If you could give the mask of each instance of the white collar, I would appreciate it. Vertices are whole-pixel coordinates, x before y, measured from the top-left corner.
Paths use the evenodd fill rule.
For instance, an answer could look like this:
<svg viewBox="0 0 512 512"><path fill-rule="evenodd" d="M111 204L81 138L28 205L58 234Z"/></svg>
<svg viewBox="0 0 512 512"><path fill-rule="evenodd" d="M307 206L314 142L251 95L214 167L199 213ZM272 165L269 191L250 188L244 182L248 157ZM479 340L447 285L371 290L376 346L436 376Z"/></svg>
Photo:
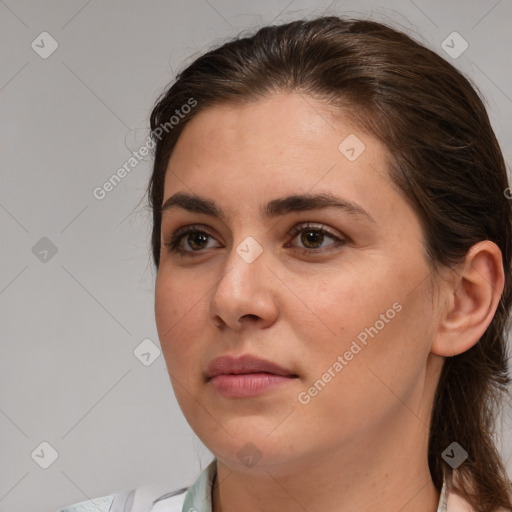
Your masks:
<svg viewBox="0 0 512 512"><path fill-rule="evenodd" d="M440 496L439 504L438 505L437 512L447 512L447 504L448 496L451 490L451 474L444 470L443 473L443 484Z"/></svg>

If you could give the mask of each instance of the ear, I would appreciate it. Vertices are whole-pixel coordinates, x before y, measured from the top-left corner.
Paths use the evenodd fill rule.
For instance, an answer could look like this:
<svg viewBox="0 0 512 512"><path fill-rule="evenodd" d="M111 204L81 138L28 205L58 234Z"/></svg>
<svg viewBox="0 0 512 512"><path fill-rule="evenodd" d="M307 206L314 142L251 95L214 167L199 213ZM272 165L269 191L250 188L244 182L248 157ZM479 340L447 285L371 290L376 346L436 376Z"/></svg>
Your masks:
<svg viewBox="0 0 512 512"><path fill-rule="evenodd" d="M445 305L440 312L438 329L432 345L431 352L439 356L450 357L465 352L477 343L491 322L498 306L504 287L504 272L501 252L498 246L489 240L485 240L473 245L466 255L464 263L460 267L453 275L449 283L442 288L442 292L445 298Z"/></svg>

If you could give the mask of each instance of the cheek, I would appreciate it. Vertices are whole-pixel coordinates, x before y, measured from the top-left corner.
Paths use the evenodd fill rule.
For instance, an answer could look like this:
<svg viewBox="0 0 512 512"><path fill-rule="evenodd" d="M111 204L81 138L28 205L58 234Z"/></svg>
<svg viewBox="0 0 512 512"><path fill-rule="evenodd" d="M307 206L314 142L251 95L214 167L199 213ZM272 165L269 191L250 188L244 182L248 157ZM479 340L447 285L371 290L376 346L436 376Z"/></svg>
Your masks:
<svg viewBox="0 0 512 512"><path fill-rule="evenodd" d="M169 337L183 321L186 321L189 315L194 315L197 308L195 304L199 302L206 290L200 289L201 280L193 279L189 278L180 271L174 271L170 268L161 267L158 272L155 285L155 317L159 333L162 337L161 342L164 344Z"/></svg>
<svg viewBox="0 0 512 512"><path fill-rule="evenodd" d="M357 269L355 264L350 268L338 269L326 280L319 284L312 280L295 280L294 291L298 297L306 297L307 307L297 311L295 317L300 319L293 327L297 339L305 341L301 348L312 363L307 374L313 380L321 377L321 373L333 365L339 355L344 356L347 352L347 359L351 377L344 385L366 387L365 381L375 379L369 368L405 391L408 382L424 368L429 353L432 334L428 310L429 302L425 289L421 286L411 293L411 289L422 279L425 269L402 266L379 265L376 260L370 269Z"/></svg>
<svg viewBox="0 0 512 512"><path fill-rule="evenodd" d="M428 349L425 336L410 332L416 321L417 311L413 304L405 303L402 307L387 323L371 314L355 315L339 320L338 325L343 325L344 332L336 342L322 345L316 340L310 339L307 379L302 388L301 402L296 406L300 419L313 432L319 428L323 429L325 437L349 436L366 428L370 430L384 419L403 412L404 404L416 411L424 386ZM377 307L375 312L387 314L387 300L383 300L383 310ZM302 405L308 399L308 404Z"/></svg>
<svg viewBox="0 0 512 512"><path fill-rule="evenodd" d="M378 274L372 275L372 271L362 266L353 265L336 268L331 272L323 275L321 280L316 276L305 278L291 278L295 300L292 296L288 307L292 304L293 310L289 309L287 315L290 319L297 319L296 327L304 330L304 334L315 334L323 339L322 347L331 345L336 350L342 348L343 341L351 340L367 327L371 326L378 320L380 315L390 309L399 297L399 293L389 292L395 287L387 285L387 281L392 279L384 270ZM396 312L392 310L390 314Z"/></svg>
<svg viewBox="0 0 512 512"><path fill-rule="evenodd" d="M166 285L160 277L156 280L155 295L155 317L157 329L160 341L163 347L166 346L172 334L174 324L176 324L177 320L183 314L180 310L179 302L177 301L174 293L172 287Z"/></svg>
<svg viewBox="0 0 512 512"><path fill-rule="evenodd" d="M190 340L194 338L194 331L198 326L197 318L198 312L201 308L200 297L196 298L191 290L190 283L185 290L180 284L179 280L170 280L163 274L159 274L156 281L155 292L155 317L158 334L167 364L170 371L179 369L182 364L190 360L189 356L194 347Z"/></svg>
<svg viewBox="0 0 512 512"><path fill-rule="evenodd" d="M192 421L197 412L197 404L200 399L199 387L203 377L201 371L201 348L194 340L200 340L200 323L197 317L202 305L185 293L180 293L180 288L175 280L171 285L160 276L157 280L155 291L155 316L161 347L176 400L188 421Z"/></svg>

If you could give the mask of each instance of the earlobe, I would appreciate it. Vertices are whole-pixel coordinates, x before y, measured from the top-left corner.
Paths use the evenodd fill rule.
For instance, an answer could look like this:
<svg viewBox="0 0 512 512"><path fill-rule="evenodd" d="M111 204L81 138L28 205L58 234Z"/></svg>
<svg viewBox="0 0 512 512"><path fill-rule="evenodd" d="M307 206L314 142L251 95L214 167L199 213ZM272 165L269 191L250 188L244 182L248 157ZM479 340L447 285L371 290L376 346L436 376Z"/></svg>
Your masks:
<svg viewBox="0 0 512 512"><path fill-rule="evenodd" d="M460 354L468 350L477 343L491 322L497 309L504 286L504 272L501 252L498 246L489 240L485 240L473 245L467 254L464 263L451 280L450 285L446 285L442 292L445 296L444 304L439 313L439 325L432 346L431 352L439 356L450 357Z"/></svg>

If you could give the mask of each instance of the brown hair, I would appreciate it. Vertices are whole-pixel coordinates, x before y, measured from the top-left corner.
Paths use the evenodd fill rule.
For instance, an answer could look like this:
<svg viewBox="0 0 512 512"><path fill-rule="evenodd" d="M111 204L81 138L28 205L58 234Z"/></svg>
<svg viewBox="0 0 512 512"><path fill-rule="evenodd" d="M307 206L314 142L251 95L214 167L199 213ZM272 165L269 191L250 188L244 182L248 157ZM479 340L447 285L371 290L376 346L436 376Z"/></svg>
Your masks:
<svg viewBox="0 0 512 512"><path fill-rule="evenodd" d="M512 510L509 479L493 440L495 416L509 382L505 337L511 300L512 210L504 192L508 185L505 163L482 100L466 78L444 59L403 33L377 22L325 16L310 20L301 20L281 25L263 27L251 36L235 38L201 56L178 74L176 80L159 99L151 115L152 136L155 144L153 173L147 190L153 214L152 248L155 265L159 267L161 215L165 175L170 155L187 121L213 104L257 101L276 92L300 92L322 100L324 104L350 115L357 126L380 139L390 151L389 174L392 181L412 204L423 226L426 258L433 271L461 263L471 246L482 240L491 240L501 249L505 274L505 286L495 316L478 343L462 354L446 358L434 400L430 431L428 462L434 484L440 492L444 470L451 471L441 454L455 440L469 453L457 472L461 477L453 484L477 510L492 512L502 507ZM192 99L198 105L169 129L169 119Z"/></svg>

